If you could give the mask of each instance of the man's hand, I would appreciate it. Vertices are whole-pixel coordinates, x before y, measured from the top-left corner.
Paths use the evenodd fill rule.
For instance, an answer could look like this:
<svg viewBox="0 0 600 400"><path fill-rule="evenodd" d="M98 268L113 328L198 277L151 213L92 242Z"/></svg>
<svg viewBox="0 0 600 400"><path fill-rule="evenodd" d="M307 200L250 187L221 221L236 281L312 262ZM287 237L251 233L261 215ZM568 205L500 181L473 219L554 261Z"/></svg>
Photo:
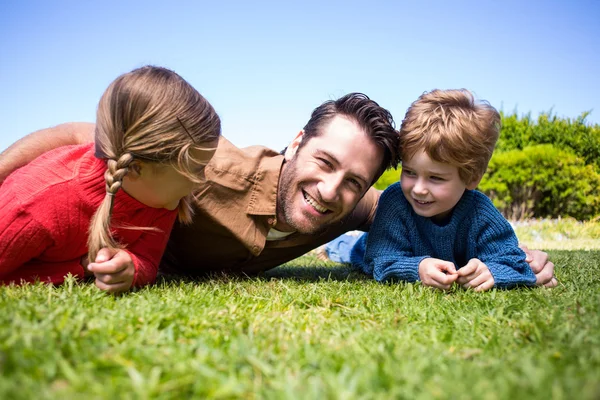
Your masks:
<svg viewBox="0 0 600 400"><path fill-rule="evenodd" d="M554 274L554 264L550 261L549 261L547 253L537 250L529 250L526 245L519 244L520 248L526 253L526 261L529 263L530 267L536 276L536 286L543 286L551 288L557 286L558 282Z"/></svg>
<svg viewBox="0 0 600 400"><path fill-rule="evenodd" d="M126 291L131 288L134 279L135 269L133 261L130 255L124 250L104 248L98 252L94 263L89 263L87 269L93 273L96 278L95 283L98 288L109 293L120 293Z"/></svg>
<svg viewBox="0 0 600 400"><path fill-rule="evenodd" d="M457 281L464 289L473 288L476 292L490 290L494 285L495 281L488 267L482 262L479 259L473 258L463 267L456 272L458 276Z"/></svg>
<svg viewBox="0 0 600 400"><path fill-rule="evenodd" d="M443 290L448 290L457 278L457 272L454 263L432 258L426 258L421 261L418 269L420 278L423 284L423 285L437 288Z"/></svg>

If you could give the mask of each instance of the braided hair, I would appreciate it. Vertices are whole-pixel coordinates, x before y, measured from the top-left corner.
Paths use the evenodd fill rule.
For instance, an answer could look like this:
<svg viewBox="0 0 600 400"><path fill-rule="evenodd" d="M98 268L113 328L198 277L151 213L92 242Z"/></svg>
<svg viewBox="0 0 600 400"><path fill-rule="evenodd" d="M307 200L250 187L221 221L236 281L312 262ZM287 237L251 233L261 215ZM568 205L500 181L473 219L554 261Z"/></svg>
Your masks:
<svg viewBox="0 0 600 400"><path fill-rule="evenodd" d="M122 75L112 82L104 93L98 105L95 135L95 156L106 161L107 169L105 173L106 196L90 222L88 241L88 259L93 263L99 250L104 247L117 248L123 247L113 236L111 229L111 218L115 195L121 187L132 163L137 160L152 163L171 166L190 180L198 182L199 178L194 170L200 162L192 156L192 150L212 151L221 131L220 119L209 102L178 74L165 68L153 66L146 66ZM193 198L191 194L180 201L178 210L180 222L191 223Z"/></svg>

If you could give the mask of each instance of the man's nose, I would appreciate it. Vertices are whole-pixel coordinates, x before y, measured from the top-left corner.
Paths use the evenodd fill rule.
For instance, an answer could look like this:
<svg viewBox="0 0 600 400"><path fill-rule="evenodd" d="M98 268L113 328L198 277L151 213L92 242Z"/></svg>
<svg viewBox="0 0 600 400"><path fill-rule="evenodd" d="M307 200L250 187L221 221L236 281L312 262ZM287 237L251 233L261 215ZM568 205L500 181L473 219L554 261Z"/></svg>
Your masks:
<svg viewBox="0 0 600 400"><path fill-rule="evenodd" d="M339 194L341 186L343 182L343 178L336 174L328 174L318 183L317 187L320 195L323 201L330 202L336 202L339 198Z"/></svg>

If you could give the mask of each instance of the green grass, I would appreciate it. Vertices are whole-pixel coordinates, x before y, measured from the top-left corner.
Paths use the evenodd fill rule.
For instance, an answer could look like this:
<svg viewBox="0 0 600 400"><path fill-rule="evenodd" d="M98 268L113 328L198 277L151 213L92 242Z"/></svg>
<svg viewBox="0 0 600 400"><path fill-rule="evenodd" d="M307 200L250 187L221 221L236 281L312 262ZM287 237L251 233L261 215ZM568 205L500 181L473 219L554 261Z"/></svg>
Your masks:
<svg viewBox="0 0 600 400"><path fill-rule="evenodd" d="M600 251L551 251L560 285L553 289L521 289L480 293L458 289L444 294L415 284L378 284L342 265L322 263L309 255L270 272L260 279L217 278L198 282L169 280L117 298L100 292L91 285L70 282L58 288L40 285L0 288L0 399L145 398L244 398L365 399L376 398L593 399L600 398Z"/></svg>
<svg viewBox="0 0 600 400"><path fill-rule="evenodd" d="M580 222L572 218L548 219L533 219L513 222L514 229L520 241L527 244L531 248L539 249L570 250L600 250L600 217L593 220Z"/></svg>

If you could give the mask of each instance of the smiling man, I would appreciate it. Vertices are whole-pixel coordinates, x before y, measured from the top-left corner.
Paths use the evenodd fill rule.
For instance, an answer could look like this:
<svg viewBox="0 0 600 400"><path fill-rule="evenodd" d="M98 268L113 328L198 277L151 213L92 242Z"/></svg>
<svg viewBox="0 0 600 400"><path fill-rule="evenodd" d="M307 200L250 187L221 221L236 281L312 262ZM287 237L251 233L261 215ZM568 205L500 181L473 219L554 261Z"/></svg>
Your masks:
<svg viewBox="0 0 600 400"><path fill-rule="evenodd" d="M334 101L329 101L316 108L303 130L299 132L282 154L257 146L240 150L224 139L220 140L216 154L205 169L206 183L197 200L197 211L192 225L176 227L172 233L163 265L166 270L193 275L209 271L232 271L250 274L272 268L297 257L352 229L367 229L375 213L379 193L370 187L386 168L397 165L399 136L395 130L391 114L363 94L353 93Z"/></svg>
<svg viewBox="0 0 600 400"><path fill-rule="evenodd" d="M204 170L205 181L197 196L194 220L191 225L175 225L161 267L163 271L192 276L221 271L252 274L276 267L326 243L346 232L354 230L368 230L375 214L379 192L370 187L386 169L397 165L399 136L395 130L391 114L364 94L352 93L338 99L325 102L314 110L309 121L282 154L261 146L239 149L221 136L215 155ZM93 140L94 124L70 123L36 132L18 142L0 156L0 181L10 172L47 150L63 145L84 143ZM554 266L543 252L532 251L532 268L538 275L538 284L545 284L552 279ZM128 261L113 258L105 262L117 264Z"/></svg>
<svg viewBox="0 0 600 400"><path fill-rule="evenodd" d="M376 145L359 125L348 117L339 115L334 117L322 127L322 134L304 142L304 131L300 132L285 152L286 161L280 177L277 213L278 223L275 228L279 230L291 232L295 231L306 234L313 234L318 232L349 214L366 191L374 181L383 157L384 149Z"/></svg>

